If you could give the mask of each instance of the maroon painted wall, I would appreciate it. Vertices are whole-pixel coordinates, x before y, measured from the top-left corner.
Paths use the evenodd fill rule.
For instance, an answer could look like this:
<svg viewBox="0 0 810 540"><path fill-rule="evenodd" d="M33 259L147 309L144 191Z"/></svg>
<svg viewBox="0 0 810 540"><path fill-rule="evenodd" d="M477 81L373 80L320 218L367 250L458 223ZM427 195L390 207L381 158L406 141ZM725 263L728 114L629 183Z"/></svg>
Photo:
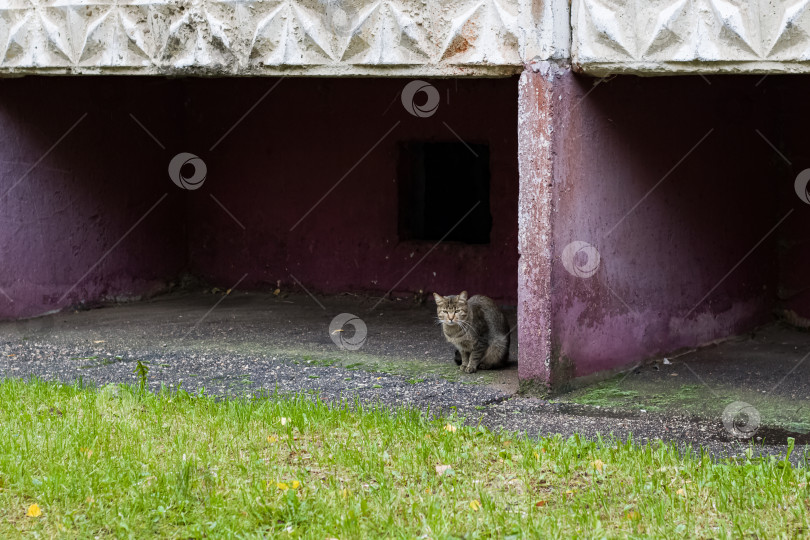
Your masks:
<svg viewBox="0 0 810 540"><path fill-rule="evenodd" d="M514 304L517 296L517 78L497 80L433 80L441 98L436 114L422 119L406 112L398 96L407 80L320 79L284 79L217 147L209 149L233 123L277 81L271 79L186 81L189 118L189 151L204 157L210 173L204 188L189 194L191 268L211 281L231 285L247 274L244 284L249 287L274 286L279 279L284 287L296 287L291 274L309 288L330 293L353 290L405 292L420 289L454 295L464 289ZM468 143L489 142L490 150L492 233L489 245L466 245L447 241L438 246L418 266L414 266L436 243L432 241L397 241L397 164L399 143L407 141L458 141L456 134ZM213 194L242 225L244 229L210 198Z"/></svg>
<svg viewBox="0 0 810 540"><path fill-rule="evenodd" d="M30 316L79 303L130 297L160 289L167 279L179 273L186 263L184 222L179 211L179 194L166 183L165 156L153 141L135 124L128 114L161 118L153 130L169 145L178 135L173 127L182 123L182 99L177 86L158 79L54 78L0 79L0 289L0 318ZM165 193L169 193L136 228L125 234Z"/></svg>
<svg viewBox="0 0 810 540"><path fill-rule="evenodd" d="M0 217L0 318L34 315L75 304L134 297L163 289L167 282L188 271L227 288L247 274L239 288L295 286L291 274L313 291L338 292L349 290L458 292L463 288L511 303L516 301L517 234L516 79L433 81L442 98L437 113L424 119L411 116L397 97L407 80L371 80L286 79L260 100L277 79L241 79L181 80L96 77L32 78L0 80L0 197ZM427 255L435 242L399 242L397 238L397 147L402 140L457 141L456 134L466 141L490 143L492 234L488 246L444 242ZM194 152L206 162L209 175L197 191L182 191L169 180L167 164L179 152ZM298 226L290 230L345 174L343 181Z"/></svg>
<svg viewBox="0 0 810 540"><path fill-rule="evenodd" d="M780 190L783 207L796 209L780 232L777 249L779 270L778 300L780 308L792 310L802 317L810 319L810 242L810 205L799 199L794 190L790 189L800 172L810 167L810 133L807 128L807 122L810 117L810 104L806 98L810 89L810 79L805 77L769 76L758 85L769 99L779 105L776 119L781 129L773 142L784 155L784 159L778 156L773 159L777 165L788 169L789 173L784 176L785 187Z"/></svg>
<svg viewBox="0 0 810 540"><path fill-rule="evenodd" d="M805 136L780 124L779 112L790 104L775 98L771 89L756 86L759 77L713 77L710 85L697 76L648 79L621 76L593 87L595 80L563 71L552 83L540 82L542 88L552 87L553 146L551 232L553 251L551 294L544 300L551 314L549 357L533 360L538 374L562 387L569 380L741 332L772 319L772 309L778 305L777 289L789 271L779 272L779 240L806 230L807 210L792 196L795 173L755 130L779 146L786 137L807 140ZM598 271L591 278L576 277L565 270L560 257L565 246L578 239L596 246L602 259ZM793 207L796 211L765 237ZM801 279L806 282L806 261ZM807 242L800 249L807 254Z"/></svg>

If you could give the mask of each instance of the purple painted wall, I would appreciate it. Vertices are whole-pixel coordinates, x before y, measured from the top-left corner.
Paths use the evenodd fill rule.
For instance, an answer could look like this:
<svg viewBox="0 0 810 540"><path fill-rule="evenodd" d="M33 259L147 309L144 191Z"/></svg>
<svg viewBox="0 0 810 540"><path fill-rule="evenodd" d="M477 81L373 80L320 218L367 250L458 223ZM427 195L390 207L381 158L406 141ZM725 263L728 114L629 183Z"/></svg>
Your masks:
<svg viewBox="0 0 810 540"><path fill-rule="evenodd" d="M718 79L709 86L699 77L660 79L617 78L583 97L592 87L592 81L571 76L562 79L569 107L561 106L556 125L570 131L563 144L565 158L558 161L554 176L560 192L555 211L564 219L555 225L554 246L563 246L577 239L594 244L602 256L600 269L590 280L573 277L560 266L555 266L556 278L562 281L551 301L561 307L555 318L555 344L562 354L576 360L575 377L741 332L769 319L776 286L775 234L771 235L731 274L725 277L787 212L778 203L778 182L787 172L772 162L774 152L755 132L778 133L771 104L758 93L752 78Z"/></svg>
<svg viewBox="0 0 810 540"><path fill-rule="evenodd" d="M186 270L228 288L247 275L239 288L272 286L295 287L291 274L313 291L338 292L349 290L458 292L463 288L515 304L517 287L517 79L434 81L442 100L434 116L419 119L405 111L397 95L408 80L368 80L286 79L260 100L277 79L176 80L108 77L32 78L0 80L0 285L0 318L29 316L83 302L135 297L157 291ZM397 147L403 141L457 141L456 134L468 142L490 143L492 233L488 246L444 242L427 255L434 242L399 242L397 238ZM168 162L179 152L194 152L206 162L209 175L197 191L182 191L168 179ZM297 227L290 230L345 174L344 178Z"/></svg>
<svg viewBox="0 0 810 540"><path fill-rule="evenodd" d="M532 234L553 252L550 295L534 299L521 297L521 312L551 313L551 322L526 320L520 336L550 330L550 338L533 351L521 351L521 376L538 374L552 390L564 388L570 379L625 366L647 358L739 333L771 319L780 279L777 251L780 238L799 230L799 215L787 215L791 208L801 206L792 197L794 174L758 132L777 143L790 136L779 123L780 102L756 85L758 78L713 77L710 85L697 76L648 79L621 76L593 87L596 80L562 71L547 77L538 72L523 75L536 90L521 95L550 105L552 163L546 169L551 188L551 223ZM574 240L594 245L602 259L592 277L577 277L563 265L563 249ZM588 263L582 253L572 266L588 271ZM550 126L535 123L538 132Z"/></svg>
<svg viewBox="0 0 810 540"><path fill-rule="evenodd" d="M776 166L788 168L789 174L780 180L786 183L780 191L782 197L781 204L786 208L794 208L794 212L784 224L784 230L780 231L778 248L779 280L778 294L780 307L794 311L801 317L810 318L810 236L810 205L800 200L792 188L798 173L810 167L810 136L807 129L807 120L810 116L810 104L806 98L810 88L810 79L803 77L780 76L767 78L759 84L770 100L778 104L776 119L781 129L773 143L778 146L784 157L775 156L773 160Z"/></svg>
<svg viewBox="0 0 810 540"><path fill-rule="evenodd" d="M277 81L273 80L187 80L189 151L204 157L210 174L204 188L189 194L191 268L210 280L231 285L247 274L244 284L249 287L273 286L280 280L283 288L297 287L291 274L311 289L331 293L354 290L406 292L420 289L454 295L463 289L492 296L502 302L514 304L517 298L517 78L497 80L433 80L441 98L437 113L424 119L410 115L397 97L408 80L323 79L319 80L285 79L213 150L208 149ZM397 241L397 168L399 143L412 140L458 142L457 136L469 143L490 143L492 232L488 246L443 242L415 267L434 245L435 241ZM214 196L234 217L229 216L210 196Z"/></svg>
<svg viewBox="0 0 810 540"><path fill-rule="evenodd" d="M166 144L172 144L179 134L169 127L182 124L180 87L161 80L93 78L48 78L0 79L0 296L0 318L30 316L84 302L131 297L160 289L167 279L179 273L186 262L184 221L178 212L181 195L166 184L165 157L157 146L128 115L161 117L154 130ZM169 193L136 228L125 234L165 193Z"/></svg>

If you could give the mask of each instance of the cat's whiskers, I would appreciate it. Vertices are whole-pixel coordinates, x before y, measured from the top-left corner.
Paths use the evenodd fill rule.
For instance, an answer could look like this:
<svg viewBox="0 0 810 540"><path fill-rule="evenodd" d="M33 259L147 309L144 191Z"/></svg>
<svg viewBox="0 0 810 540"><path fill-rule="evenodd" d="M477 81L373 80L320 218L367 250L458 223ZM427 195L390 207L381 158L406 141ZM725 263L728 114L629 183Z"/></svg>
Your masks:
<svg viewBox="0 0 810 540"><path fill-rule="evenodd" d="M462 329L466 334L470 334L478 338L478 334L469 322L461 320L462 319L457 319L457 323Z"/></svg>

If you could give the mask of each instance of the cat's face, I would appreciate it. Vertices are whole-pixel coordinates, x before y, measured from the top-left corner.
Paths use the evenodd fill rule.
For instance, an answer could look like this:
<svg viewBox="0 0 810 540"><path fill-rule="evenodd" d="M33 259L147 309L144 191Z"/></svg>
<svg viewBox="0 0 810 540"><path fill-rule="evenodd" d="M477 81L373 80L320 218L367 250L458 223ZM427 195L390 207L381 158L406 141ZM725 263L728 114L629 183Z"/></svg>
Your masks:
<svg viewBox="0 0 810 540"><path fill-rule="evenodd" d="M437 315L440 322L444 325L454 325L459 324L459 321L465 321L467 316L467 292L464 291L458 295L453 295L444 297L434 293L434 297L437 307Z"/></svg>

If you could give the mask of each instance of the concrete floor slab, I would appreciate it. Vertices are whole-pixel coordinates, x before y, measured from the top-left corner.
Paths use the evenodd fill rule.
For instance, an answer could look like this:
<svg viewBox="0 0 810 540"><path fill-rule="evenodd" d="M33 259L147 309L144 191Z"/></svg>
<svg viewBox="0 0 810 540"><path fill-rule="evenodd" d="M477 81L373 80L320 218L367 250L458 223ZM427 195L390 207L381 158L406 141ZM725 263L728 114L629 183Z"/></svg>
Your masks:
<svg viewBox="0 0 810 540"><path fill-rule="evenodd" d="M567 394L563 399L570 402L626 410L642 410L720 419L725 411L741 410L743 415L738 421L748 421L750 431L757 425L807 436L810 432L810 333L779 323L765 326L751 333L698 349L684 352L664 362L664 358L617 377Z"/></svg>

